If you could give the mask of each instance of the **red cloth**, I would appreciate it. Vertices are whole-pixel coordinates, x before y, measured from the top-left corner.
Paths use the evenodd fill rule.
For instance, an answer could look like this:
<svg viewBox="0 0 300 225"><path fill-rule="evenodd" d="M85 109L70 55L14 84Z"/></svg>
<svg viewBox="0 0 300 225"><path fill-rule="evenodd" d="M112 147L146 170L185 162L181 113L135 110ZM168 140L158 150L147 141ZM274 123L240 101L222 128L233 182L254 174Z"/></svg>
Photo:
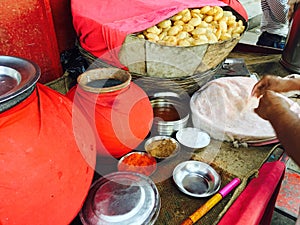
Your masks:
<svg viewBox="0 0 300 225"><path fill-rule="evenodd" d="M221 1L215 0L188 0L184 1L180 0L154 0L150 1L146 0L127 0L123 1L117 0L104 1L96 0L90 0L86 1L78 0L71 0L71 7L73 19L73 24L81 45L88 52L108 63L123 68L118 59L118 53L125 39L127 34L129 34L141 31L154 25L161 21L170 17L186 8L199 8L206 5L217 6L230 6L244 18L248 20L247 14L241 3L237 0L225 0Z"/></svg>
<svg viewBox="0 0 300 225"><path fill-rule="evenodd" d="M36 88L30 96L17 105L0 114L0 221L0 225L13 224L38 224L49 225L70 223L78 213L84 201L90 187L94 173L95 159L96 161L95 139L84 121L82 114L76 113L77 117L72 117L72 102L61 94L41 84L37 84Z"/></svg>
<svg viewBox="0 0 300 225"><path fill-rule="evenodd" d="M149 99L147 95L139 86L132 82L128 87L115 91L104 93L94 93L83 90L79 85L74 86L67 94L67 95L84 114L94 129L94 133L96 134L97 148L97 152L102 156L112 156L116 158L119 158L137 147L145 138L151 129L153 117L153 110Z"/></svg>
<svg viewBox="0 0 300 225"><path fill-rule="evenodd" d="M275 161L277 162L266 163L260 168L258 177L251 180L245 189L229 209L218 224L219 225L248 225L269 224L271 219L275 204L276 197L278 193L284 173L285 169L285 164L280 161Z"/></svg>

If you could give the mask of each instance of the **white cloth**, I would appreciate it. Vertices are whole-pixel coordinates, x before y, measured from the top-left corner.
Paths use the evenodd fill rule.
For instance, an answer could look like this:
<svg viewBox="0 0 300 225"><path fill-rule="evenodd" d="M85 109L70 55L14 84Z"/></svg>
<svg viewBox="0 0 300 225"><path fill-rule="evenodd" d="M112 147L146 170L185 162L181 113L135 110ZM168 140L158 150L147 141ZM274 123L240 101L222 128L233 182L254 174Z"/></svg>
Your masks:
<svg viewBox="0 0 300 225"><path fill-rule="evenodd" d="M258 142L275 140L276 136L275 132L269 121L263 119L256 114L253 109L259 105L259 99L255 97L251 97L251 92L257 81L255 79L248 77L224 77L213 80L203 86L191 96L190 104L193 126L202 130L209 134L212 138L223 141L246 143L258 143ZM277 93L277 95L285 99L289 104L291 110L300 116L300 107L297 103L281 94Z"/></svg>
<svg viewBox="0 0 300 225"><path fill-rule="evenodd" d="M288 26L288 13L289 9L288 0L261 0L262 15L261 24L261 31L263 32L265 31L269 33L274 34L280 35L285 37L287 36L289 27Z"/></svg>
<svg viewBox="0 0 300 225"><path fill-rule="evenodd" d="M194 93L191 99L190 104L192 115L192 120L194 127L198 128L209 134L212 138L223 141L228 141L249 142L274 139L276 138L275 132L269 121L267 121L258 116L258 115L252 110L258 106L259 99L251 97L251 90L257 81L255 79L247 77L222 77L209 82Z"/></svg>

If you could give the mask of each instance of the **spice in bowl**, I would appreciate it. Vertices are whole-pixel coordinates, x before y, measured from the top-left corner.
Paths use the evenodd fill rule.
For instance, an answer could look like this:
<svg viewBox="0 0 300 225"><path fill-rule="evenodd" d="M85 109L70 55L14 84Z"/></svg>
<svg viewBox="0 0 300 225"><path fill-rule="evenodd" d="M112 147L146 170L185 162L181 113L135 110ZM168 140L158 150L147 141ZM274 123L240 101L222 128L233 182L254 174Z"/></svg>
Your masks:
<svg viewBox="0 0 300 225"><path fill-rule="evenodd" d="M157 163L155 158L149 154L145 152L131 152L124 156L119 160L118 166L118 170L121 171L127 171L139 173L149 176L154 173L156 169Z"/></svg>
<svg viewBox="0 0 300 225"><path fill-rule="evenodd" d="M170 137L164 136L155 136L155 137L148 139L145 144L145 150L152 156L158 159L164 159L173 156L177 154L179 150L179 146L178 142L174 139Z"/></svg>

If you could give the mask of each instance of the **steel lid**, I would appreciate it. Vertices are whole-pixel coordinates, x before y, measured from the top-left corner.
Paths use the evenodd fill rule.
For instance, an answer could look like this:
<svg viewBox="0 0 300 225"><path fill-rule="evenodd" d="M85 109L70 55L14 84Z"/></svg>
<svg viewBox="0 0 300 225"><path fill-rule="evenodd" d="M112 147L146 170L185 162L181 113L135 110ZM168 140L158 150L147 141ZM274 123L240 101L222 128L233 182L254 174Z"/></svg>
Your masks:
<svg viewBox="0 0 300 225"><path fill-rule="evenodd" d="M103 177L96 181L92 186L80 213L80 218L83 224L90 224L88 225L97 224L120 224L124 225L129 224L152 224L156 221L160 208L160 197L157 188L151 179L141 174L129 172L114 172Z"/></svg>
<svg viewBox="0 0 300 225"><path fill-rule="evenodd" d="M35 85L38 80L40 76L40 68L34 63L26 59L10 56L0 56L0 103L4 102L13 98L23 93L28 90Z"/></svg>

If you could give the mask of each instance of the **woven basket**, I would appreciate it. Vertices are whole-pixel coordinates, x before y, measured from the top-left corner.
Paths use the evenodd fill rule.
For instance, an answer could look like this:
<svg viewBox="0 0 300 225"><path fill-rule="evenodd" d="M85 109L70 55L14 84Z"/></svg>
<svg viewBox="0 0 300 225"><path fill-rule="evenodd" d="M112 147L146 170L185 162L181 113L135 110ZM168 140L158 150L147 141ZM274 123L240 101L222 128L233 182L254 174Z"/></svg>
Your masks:
<svg viewBox="0 0 300 225"><path fill-rule="evenodd" d="M126 38L119 52L119 59L121 63L127 67L132 76L133 81L137 82L146 92L151 94L163 90L170 90L174 92L186 92L190 94L194 93L200 87L207 82L212 79L218 69L232 50L238 43L242 36L226 41L216 43L185 47L169 46L159 45L137 37L133 34L129 34ZM103 67L112 67L94 56L79 46L80 52L88 62L92 68ZM247 30L248 23L238 14L233 12L237 18L243 20ZM230 11L230 8L225 9Z"/></svg>
<svg viewBox="0 0 300 225"><path fill-rule="evenodd" d="M210 44L209 43L201 45L185 47L160 45L144 39L139 38L134 35L128 35L125 40L121 48L119 55L120 62L127 67L130 72L147 76L166 78L176 78L190 76L198 73L202 73L214 68L222 62L229 54L239 41L241 37L232 39L227 41Z"/></svg>
<svg viewBox="0 0 300 225"><path fill-rule="evenodd" d="M166 77L160 77L148 76L135 73L131 72L132 80L138 85L150 96L157 92L166 91L170 91L175 92L180 94L184 92L190 95L194 93L197 90L203 85L213 78L217 70L221 67L222 63L218 63L215 67L204 72L194 74L189 76L175 77L170 78ZM78 45L80 52L87 61L89 65L89 69L102 68L108 68L113 66L106 63L85 50Z"/></svg>

